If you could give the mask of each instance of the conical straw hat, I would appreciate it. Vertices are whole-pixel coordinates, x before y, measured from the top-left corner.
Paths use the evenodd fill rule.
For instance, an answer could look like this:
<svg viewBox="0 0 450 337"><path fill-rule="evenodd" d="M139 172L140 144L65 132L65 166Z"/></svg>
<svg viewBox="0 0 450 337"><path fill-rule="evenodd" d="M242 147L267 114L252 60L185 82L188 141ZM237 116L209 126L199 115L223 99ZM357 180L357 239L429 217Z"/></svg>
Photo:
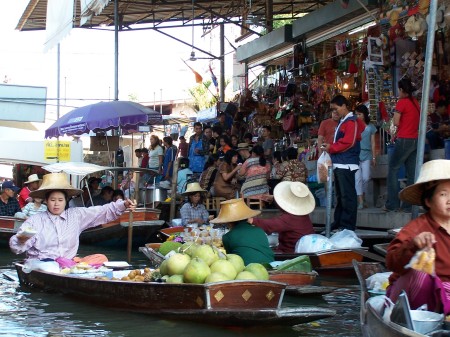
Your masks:
<svg viewBox="0 0 450 337"><path fill-rule="evenodd" d="M201 193L205 193L207 191L203 189L202 189L199 183L198 182L194 182L188 184L186 189L184 193L181 194L183 195L187 195L199 192Z"/></svg>
<svg viewBox="0 0 450 337"><path fill-rule="evenodd" d="M60 190L66 192L69 198L80 194L82 191L73 187L69 182L68 177L66 173L51 173L43 176L43 181L39 189L34 191L30 192L30 197L35 198L40 198L44 199L46 194L51 191Z"/></svg>
<svg viewBox="0 0 450 337"><path fill-rule="evenodd" d="M229 223L238 221L243 220L254 217L262 213L261 211L253 210L247 206L243 199L233 199L225 201L220 203L220 209L218 217L210 221L212 223Z"/></svg>
<svg viewBox="0 0 450 337"><path fill-rule="evenodd" d="M422 205L422 194L427 190L434 186L438 183L443 180L450 180L450 160L441 159L439 160L435 160L429 161L423 164L418 178L415 184L405 187L399 194L400 199L414 205Z"/></svg>

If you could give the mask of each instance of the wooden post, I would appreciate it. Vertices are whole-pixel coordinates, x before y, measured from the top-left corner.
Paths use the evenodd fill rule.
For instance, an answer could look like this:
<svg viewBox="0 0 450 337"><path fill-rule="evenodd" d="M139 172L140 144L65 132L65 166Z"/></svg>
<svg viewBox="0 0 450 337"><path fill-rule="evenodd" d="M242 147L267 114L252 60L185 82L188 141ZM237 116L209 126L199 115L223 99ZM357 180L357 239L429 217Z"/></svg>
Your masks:
<svg viewBox="0 0 450 337"><path fill-rule="evenodd" d="M127 260L131 265L131 257L132 245L133 227L133 213L131 210L129 213L128 236L127 249Z"/></svg>
<svg viewBox="0 0 450 337"><path fill-rule="evenodd" d="M178 170L179 164L179 158L177 158L174 162L173 173L171 185L171 200L169 217L169 221L173 220L175 216L176 206L177 183Z"/></svg>

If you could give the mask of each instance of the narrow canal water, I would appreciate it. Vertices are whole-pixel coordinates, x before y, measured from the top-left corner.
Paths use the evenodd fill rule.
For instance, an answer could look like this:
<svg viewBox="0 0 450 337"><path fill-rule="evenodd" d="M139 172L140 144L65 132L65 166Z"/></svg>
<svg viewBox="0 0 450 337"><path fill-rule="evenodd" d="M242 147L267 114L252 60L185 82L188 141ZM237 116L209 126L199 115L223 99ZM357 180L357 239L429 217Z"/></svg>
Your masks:
<svg viewBox="0 0 450 337"><path fill-rule="evenodd" d="M20 336L35 337L40 336L55 337L78 336L139 337L143 336L168 337L223 337L236 336L263 337L267 336L276 337L326 337L332 336L353 337L361 336L359 324L359 287L356 279L324 279L319 276L318 281L323 285L336 287L336 292L316 298L307 298L289 297L285 298L287 305L315 305L335 309L338 313L334 317L292 327L254 328L226 328L207 325L158 319L147 315L124 312L103 307L90 305L82 301L76 301L57 294L45 293L20 287L17 283L4 278L1 274L5 272L14 274L13 263L22 257L14 255L6 248L0 248L0 336ZM122 250L114 250L81 245L79 252L81 256L99 252L105 253L110 260L126 260L126 252ZM146 257L135 250L132 257L132 264L138 266L147 265Z"/></svg>

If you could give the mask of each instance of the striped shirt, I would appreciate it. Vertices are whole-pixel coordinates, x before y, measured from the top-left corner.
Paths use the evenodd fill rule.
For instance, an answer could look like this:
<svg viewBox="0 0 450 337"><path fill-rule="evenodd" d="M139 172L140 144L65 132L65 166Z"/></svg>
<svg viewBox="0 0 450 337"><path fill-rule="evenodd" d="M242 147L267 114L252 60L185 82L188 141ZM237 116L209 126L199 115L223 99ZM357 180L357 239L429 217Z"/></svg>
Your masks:
<svg viewBox="0 0 450 337"><path fill-rule="evenodd" d="M26 252L28 259L56 259L60 257L71 259L75 257L77 253L79 245L79 235L83 230L109 222L116 219L124 212L126 208L122 199L102 206L96 206L88 208L80 207L70 208L66 210L60 215L54 215L47 211L36 214L25 221L20 228L18 232L19 233L28 228L34 229L38 233L22 244L18 241L17 235L12 236L9 243L12 251L16 254L20 254Z"/></svg>

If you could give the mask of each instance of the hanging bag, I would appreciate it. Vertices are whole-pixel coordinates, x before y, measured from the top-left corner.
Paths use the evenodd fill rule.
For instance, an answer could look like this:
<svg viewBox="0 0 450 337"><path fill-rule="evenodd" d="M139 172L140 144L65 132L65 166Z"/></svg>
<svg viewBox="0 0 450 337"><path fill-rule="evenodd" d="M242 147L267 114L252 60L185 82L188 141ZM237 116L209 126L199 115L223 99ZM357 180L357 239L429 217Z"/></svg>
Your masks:
<svg viewBox="0 0 450 337"><path fill-rule="evenodd" d="M295 131L297 123L295 116L292 112L291 112L284 116L283 121L283 131L287 133L290 132Z"/></svg>

